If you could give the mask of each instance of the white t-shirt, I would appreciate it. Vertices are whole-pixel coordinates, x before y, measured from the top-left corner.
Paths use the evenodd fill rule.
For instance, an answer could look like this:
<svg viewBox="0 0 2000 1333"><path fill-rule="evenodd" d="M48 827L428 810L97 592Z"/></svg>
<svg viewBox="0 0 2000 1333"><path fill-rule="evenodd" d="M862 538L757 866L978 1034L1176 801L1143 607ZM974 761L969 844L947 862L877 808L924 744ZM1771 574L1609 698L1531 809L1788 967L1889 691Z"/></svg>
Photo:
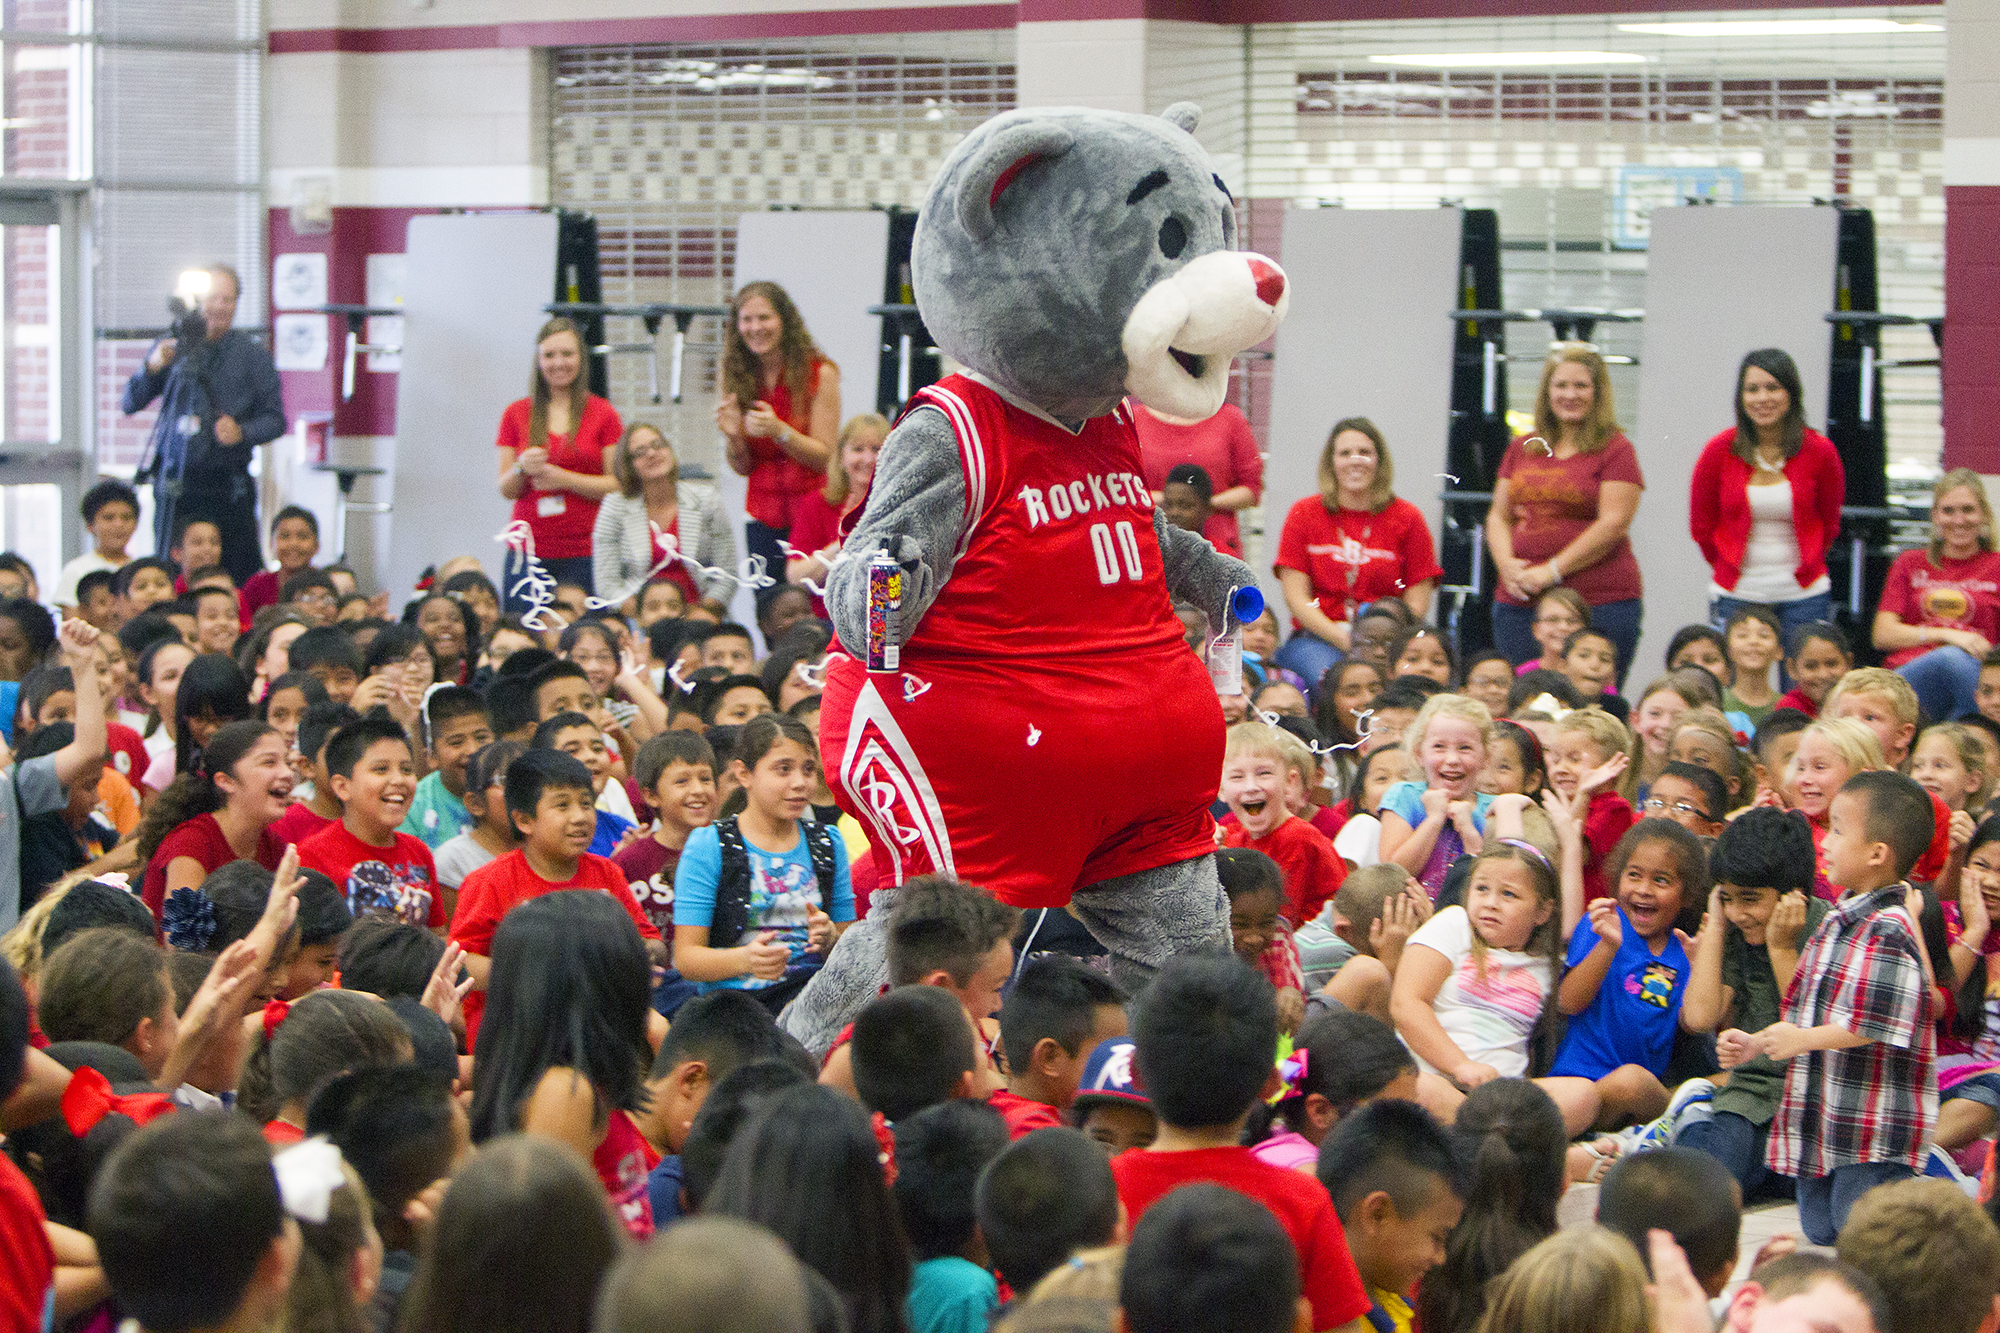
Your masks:
<svg viewBox="0 0 2000 1333"><path fill-rule="evenodd" d="M1407 947L1424 946L1446 957L1452 968L1432 1004L1441 1027L1469 1060L1489 1065L1504 1077L1523 1077L1528 1071L1528 1041L1554 983L1551 961L1511 950L1485 949L1485 975L1481 979L1473 952L1473 925L1462 906L1442 909L1410 936ZM1418 1056L1421 1069L1439 1072Z"/></svg>
<svg viewBox="0 0 2000 1333"><path fill-rule="evenodd" d="M1381 822L1373 814L1358 814L1347 820L1334 840L1334 850L1353 870L1380 864Z"/></svg>
<svg viewBox="0 0 2000 1333"><path fill-rule="evenodd" d="M120 567L94 550L64 563L59 572L56 585L55 600L57 605L75 607L77 603L77 585L84 575L97 570L114 572Z"/></svg>

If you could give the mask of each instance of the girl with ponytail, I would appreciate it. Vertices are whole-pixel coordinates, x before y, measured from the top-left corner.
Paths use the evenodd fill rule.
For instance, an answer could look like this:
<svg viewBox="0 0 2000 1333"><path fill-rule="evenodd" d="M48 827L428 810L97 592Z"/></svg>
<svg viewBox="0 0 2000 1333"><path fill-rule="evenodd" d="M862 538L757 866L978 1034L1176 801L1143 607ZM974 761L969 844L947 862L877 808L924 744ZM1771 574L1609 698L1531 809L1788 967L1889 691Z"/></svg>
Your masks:
<svg viewBox="0 0 2000 1333"><path fill-rule="evenodd" d="M227 723L214 732L186 770L155 798L136 835L138 858L145 867L141 897L159 920L167 897L178 888L199 888L211 872L233 860L248 859L271 871L278 867L285 845L269 828L285 811L295 779L289 764L288 747L279 733L264 722L248 720Z"/></svg>

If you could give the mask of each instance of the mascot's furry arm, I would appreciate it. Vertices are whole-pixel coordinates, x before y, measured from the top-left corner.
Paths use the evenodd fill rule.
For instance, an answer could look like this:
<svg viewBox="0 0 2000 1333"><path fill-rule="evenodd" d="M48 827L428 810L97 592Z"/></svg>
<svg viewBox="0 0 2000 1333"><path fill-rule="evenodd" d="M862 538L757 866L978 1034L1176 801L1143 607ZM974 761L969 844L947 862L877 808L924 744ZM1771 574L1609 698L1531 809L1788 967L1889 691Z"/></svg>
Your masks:
<svg viewBox="0 0 2000 1333"><path fill-rule="evenodd" d="M899 423L881 452L866 507L828 576L826 602L836 633L851 655L865 659L869 560L878 550L890 549L908 575L902 603L900 640L907 642L952 572L965 526L966 489L958 447L946 416L934 408L919 408ZM1228 627L1226 603L1234 589L1256 585L1255 574L1246 563L1218 552L1203 536L1169 525L1156 506L1153 526L1162 552L1165 578L1171 597L1201 608L1218 634ZM1024 567L1022 577L1033 578L1036 571Z"/></svg>

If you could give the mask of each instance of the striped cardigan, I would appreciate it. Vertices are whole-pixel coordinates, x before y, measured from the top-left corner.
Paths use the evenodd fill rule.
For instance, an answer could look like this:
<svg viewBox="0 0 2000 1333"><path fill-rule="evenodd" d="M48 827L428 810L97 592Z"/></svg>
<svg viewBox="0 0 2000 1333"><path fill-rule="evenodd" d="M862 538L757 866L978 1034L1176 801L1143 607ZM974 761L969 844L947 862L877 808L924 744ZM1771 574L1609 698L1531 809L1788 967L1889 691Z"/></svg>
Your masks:
<svg viewBox="0 0 2000 1333"><path fill-rule="evenodd" d="M600 503L593 532L593 574L596 596L609 602L621 602L638 591L654 564L650 526L643 497L613 493ZM677 487L679 550L715 572L698 573L683 563L682 568L693 576L703 598L727 603L736 590L737 561L733 533L715 488L685 481Z"/></svg>

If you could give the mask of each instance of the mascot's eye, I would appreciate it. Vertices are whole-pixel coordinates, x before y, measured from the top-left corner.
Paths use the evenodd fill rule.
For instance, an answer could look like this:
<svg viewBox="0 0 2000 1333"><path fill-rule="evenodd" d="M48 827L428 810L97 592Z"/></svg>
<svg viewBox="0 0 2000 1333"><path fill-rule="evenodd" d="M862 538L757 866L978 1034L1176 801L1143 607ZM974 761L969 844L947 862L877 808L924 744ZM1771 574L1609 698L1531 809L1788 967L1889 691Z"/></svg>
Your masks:
<svg viewBox="0 0 2000 1333"><path fill-rule="evenodd" d="M1161 225L1158 238L1160 251L1169 259L1177 258L1186 246L1188 238L1185 225L1177 218L1169 217Z"/></svg>

